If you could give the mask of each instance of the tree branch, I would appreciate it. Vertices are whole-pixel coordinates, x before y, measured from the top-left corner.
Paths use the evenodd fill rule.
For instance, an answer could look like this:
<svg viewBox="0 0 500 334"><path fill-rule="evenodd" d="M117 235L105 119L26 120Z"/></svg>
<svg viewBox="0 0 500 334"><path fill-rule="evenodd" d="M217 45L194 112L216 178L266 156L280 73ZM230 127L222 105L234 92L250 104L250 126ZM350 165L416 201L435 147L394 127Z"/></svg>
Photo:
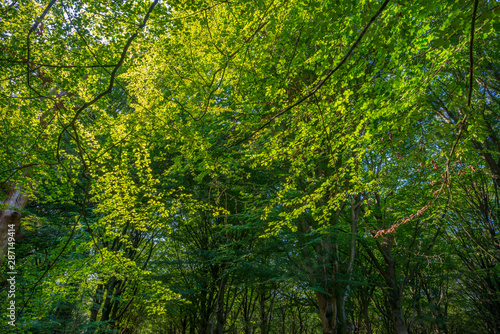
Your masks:
<svg viewBox="0 0 500 334"><path fill-rule="evenodd" d="M385 0L384 2L376 14L372 17L358 37L349 50L337 65L337 66L330 71L323 80L320 81L312 90L297 101L291 105L290 105L272 117L264 124L254 131L249 135L233 144L228 146L224 148L224 150L231 147L236 146L246 141L252 137L266 127L273 121L284 114L300 104L315 94L348 59L361 40L364 36L368 29L382 12L388 4L390 0Z"/></svg>
<svg viewBox="0 0 500 334"><path fill-rule="evenodd" d="M470 107L473 87L473 68L474 64L473 57L473 46L474 40L475 26L475 22L478 4L478 0L475 0L472 17L471 28L470 48L469 49L470 66L469 81L468 103L469 108Z"/></svg>
<svg viewBox="0 0 500 334"><path fill-rule="evenodd" d="M29 75L31 63L30 65L30 37L31 33L35 31L38 27L38 26L43 20L53 5L55 4L56 0L52 0L45 9L41 16L37 19L30 29L27 36L27 57L26 61L27 65L27 82L28 88L32 89L34 91L40 96L42 96L35 89L31 87L30 80L30 75Z"/></svg>
<svg viewBox="0 0 500 334"><path fill-rule="evenodd" d="M112 92L116 75L118 70L123 63L128 50L132 42L138 35L140 30L144 28L148 20L151 13L158 2L158 0L155 0L151 5L143 21L138 30L133 35L129 37L125 46L122 51L119 61L112 71L109 84L107 89L99 94L93 99L89 102L86 102L77 110L70 123L64 126L58 138L57 149L57 159L61 164L60 155L60 145L62 138L62 136L67 129L72 126L79 116L83 110L89 107L94 104L104 96Z"/></svg>

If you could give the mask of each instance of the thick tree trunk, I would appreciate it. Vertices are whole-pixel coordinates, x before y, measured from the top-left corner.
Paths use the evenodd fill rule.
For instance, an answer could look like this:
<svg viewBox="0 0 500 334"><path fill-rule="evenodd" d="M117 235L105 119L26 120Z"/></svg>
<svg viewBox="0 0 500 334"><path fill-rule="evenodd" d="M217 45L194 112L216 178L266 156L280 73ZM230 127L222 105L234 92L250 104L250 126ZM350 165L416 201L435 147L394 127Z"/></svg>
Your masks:
<svg viewBox="0 0 500 334"><path fill-rule="evenodd" d="M392 250L393 245L392 240L392 236L386 236L382 242L377 242L377 247L384 259L384 264L383 266L375 256L370 248L366 247L367 252L377 270L385 281L391 312L391 318L393 326L393 334L407 334L408 332L405 321L402 303L402 297L401 292L403 288L399 286L396 274L396 262L393 257Z"/></svg>
<svg viewBox="0 0 500 334"><path fill-rule="evenodd" d="M101 308L102 300L104 292L104 288L103 284L99 284L96 289L96 291L93 298L92 299L92 303L89 321L90 323L98 321L97 320L97 316L100 309Z"/></svg>
<svg viewBox="0 0 500 334"><path fill-rule="evenodd" d="M363 320L365 328L365 333L368 334L372 334L370 317L369 316L369 311L368 313L370 300L371 299L367 298L365 300L364 298L362 305L361 304Z"/></svg>
<svg viewBox="0 0 500 334"><path fill-rule="evenodd" d="M102 309L101 320L99 321L108 321L110 318L110 316L112 308L112 298L115 297L114 294L115 287L118 282L113 276L108 282L106 292L106 298L103 305Z"/></svg>
<svg viewBox="0 0 500 334"><path fill-rule="evenodd" d="M211 303L212 297L208 292L208 288L205 283L201 291L200 299L198 327L198 334L206 334L210 333L210 327Z"/></svg>
<svg viewBox="0 0 500 334"><path fill-rule="evenodd" d="M389 293L388 297L391 310L394 334L407 334L408 332L405 322L402 304L402 297L400 288L397 283L396 270L396 262L393 257L392 252L392 242L385 241L379 245L379 249L383 256L385 261L385 272L383 276L389 289Z"/></svg>
<svg viewBox="0 0 500 334"><path fill-rule="evenodd" d="M396 270L396 262L393 257L392 252L392 242L385 242L379 247L383 255L385 260L386 276L386 282L389 288L389 302L391 310L393 325L394 323L394 334L406 334L408 333L405 322L402 304L402 297L401 293L400 288L397 283Z"/></svg>
<svg viewBox="0 0 500 334"><path fill-rule="evenodd" d="M251 334L252 332L251 324L251 320L254 310L254 303L256 303L256 300L253 295L254 290L252 289L249 290L246 286L242 298L242 302L241 306L242 310L242 315L244 323L243 326L244 334Z"/></svg>
<svg viewBox="0 0 500 334"><path fill-rule="evenodd" d="M259 304L260 330L260 334L267 334L268 332L268 325L271 312L272 312L274 296L271 295L267 297L266 298L265 293L263 290L263 292L259 294ZM266 300L271 299L267 311L266 308Z"/></svg>
<svg viewBox="0 0 500 334"><path fill-rule="evenodd" d="M317 301L320 308L320 318L322 323L323 329L323 334L343 334L347 333L347 325L345 311L345 303L342 297L336 298L335 295L329 295L318 292L316 292Z"/></svg>
<svg viewBox="0 0 500 334"><path fill-rule="evenodd" d="M226 278L222 278L217 297L217 308L216 312L217 326L217 333L220 334L224 334L224 329L226 320L226 316L224 298L225 296L227 279Z"/></svg>
<svg viewBox="0 0 500 334"><path fill-rule="evenodd" d="M337 299L337 308L338 312L337 317L337 333L342 334L347 333L348 329L347 318L345 311L345 301L347 297L345 294L344 297L340 298Z"/></svg>
<svg viewBox="0 0 500 334"><path fill-rule="evenodd" d="M267 334L267 314L265 308L265 300L266 300L263 294L260 297L259 305L260 307L260 313L259 311L260 319L260 334Z"/></svg>
<svg viewBox="0 0 500 334"><path fill-rule="evenodd" d="M320 306L320 318L322 323L323 329L323 334L336 334L335 322L336 318L337 308L335 301L322 294L318 293L317 294L318 305Z"/></svg>
<svg viewBox="0 0 500 334"><path fill-rule="evenodd" d="M0 204L0 265L5 262L8 249L9 230L13 230L9 227L14 227L15 235L15 240L18 241L25 237L24 233L20 230L21 212L24 209L28 202L28 197L23 195L22 190L15 186L13 186L8 190L6 199Z"/></svg>
<svg viewBox="0 0 500 334"><path fill-rule="evenodd" d="M405 323L400 293L398 287L393 287L390 292L389 301L391 309L392 319L394 326L394 334L408 334L407 328Z"/></svg>
<svg viewBox="0 0 500 334"><path fill-rule="evenodd" d="M397 283L396 270L396 262L393 257L392 252L392 243L386 240L382 244L378 244L379 249L383 256L385 261L385 272L383 276L389 289L389 293L388 297L391 310L394 334L406 334L408 333L405 322L402 304L402 297L400 289Z"/></svg>

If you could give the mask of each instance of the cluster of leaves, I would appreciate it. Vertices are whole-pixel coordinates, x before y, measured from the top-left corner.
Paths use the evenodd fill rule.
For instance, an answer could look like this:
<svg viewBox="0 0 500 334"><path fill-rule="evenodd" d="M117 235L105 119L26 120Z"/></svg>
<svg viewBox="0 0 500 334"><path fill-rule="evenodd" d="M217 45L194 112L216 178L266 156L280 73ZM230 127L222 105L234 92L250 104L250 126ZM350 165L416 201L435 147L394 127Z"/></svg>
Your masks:
<svg viewBox="0 0 500 334"><path fill-rule="evenodd" d="M5 192L15 186L31 197L22 222L28 238L18 243L17 333L160 333L164 332L299 333L395 332L494 333L500 331L499 221L500 139L499 5L488 1L397 2L385 1L211 1L140 2L15 1L0 8L0 117L0 183ZM0 328L5 333L13 330L5 321Z"/></svg>

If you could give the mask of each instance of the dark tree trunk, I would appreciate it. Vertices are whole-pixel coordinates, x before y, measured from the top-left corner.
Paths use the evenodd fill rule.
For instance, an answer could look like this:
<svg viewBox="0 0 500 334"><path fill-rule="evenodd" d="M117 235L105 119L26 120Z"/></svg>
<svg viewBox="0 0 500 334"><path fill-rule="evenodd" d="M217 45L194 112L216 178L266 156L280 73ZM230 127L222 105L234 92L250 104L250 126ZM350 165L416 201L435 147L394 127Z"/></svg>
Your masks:
<svg viewBox="0 0 500 334"><path fill-rule="evenodd" d="M408 334L407 328L405 322L400 294L399 289L395 286L390 289L389 294L389 302L391 309L392 319L394 326L394 334Z"/></svg>
<svg viewBox="0 0 500 334"><path fill-rule="evenodd" d="M336 297L335 291L330 294L327 294L316 292L316 295L319 307L320 317L322 323L323 329L323 334L343 334L347 333L347 324L345 312L345 304L344 299L340 297Z"/></svg>
<svg viewBox="0 0 500 334"><path fill-rule="evenodd" d="M259 296L259 304L260 330L260 334L267 334L268 332L268 326L270 315L272 311L272 307L274 298L275 297L271 295L266 297L265 295L265 291L263 291ZM266 301L268 300L271 299L267 311L266 310Z"/></svg>
<svg viewBox="0 0 500 334"><path fill-rule="evenodd" d="M97 287L96 291L93 298L93 303L91 307L90 318L89 320L92 324L92 322L96 322L98 313L101 307L104 287L101 283Z"/></svg>
<svg viewBox="0 0 500 334"><path fill-rule="evenodd" d="M224 328L226 321L226 314L224 297L225 297L227 278L221 278L221 282L217 296L217 307L216 311L217 325L217 333L220 334L224 334Z"/></svg>
<svg viewBox="0 0 500 334"><path fill-rule="evenodd" d="M101 321L108 321L110 318L110 316L112 308L112 299L114 296L114 292L117 282L116 278L112 277L108 282L106 290L106 298L104 302L103 308L102 310Z"/></svg>

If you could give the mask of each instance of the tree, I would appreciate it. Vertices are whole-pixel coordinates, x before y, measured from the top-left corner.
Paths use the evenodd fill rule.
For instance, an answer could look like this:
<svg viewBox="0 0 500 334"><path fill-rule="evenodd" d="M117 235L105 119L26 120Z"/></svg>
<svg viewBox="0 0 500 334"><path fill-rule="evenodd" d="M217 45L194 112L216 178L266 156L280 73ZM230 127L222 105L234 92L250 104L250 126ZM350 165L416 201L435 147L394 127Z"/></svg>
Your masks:
<svg viewBox="0 0 500 334"><path fill-rule="evenodd" d="M471 308L485 320L485 332L497 330L494 314L498 292L496 202L500 151L498 143L498 7L488 1L403 2L379 1L241 1L141 2L14 2L2 7L0 61L8 66L1 67L0 128L0 169L1 181L0 246L4 255L17 246L16 264L28 288L16 296L19 330L32 331L76 332L80 327L89 332L162 332L301 332L346 333L353 330L407 332L475 331L479 327L472 316L455 325L450 314L464 314ZM470 298L453 297L460 287L465 287ZM5 280L0 293L7 295ZM441 264L442 257L453 265Z"/></svg>

